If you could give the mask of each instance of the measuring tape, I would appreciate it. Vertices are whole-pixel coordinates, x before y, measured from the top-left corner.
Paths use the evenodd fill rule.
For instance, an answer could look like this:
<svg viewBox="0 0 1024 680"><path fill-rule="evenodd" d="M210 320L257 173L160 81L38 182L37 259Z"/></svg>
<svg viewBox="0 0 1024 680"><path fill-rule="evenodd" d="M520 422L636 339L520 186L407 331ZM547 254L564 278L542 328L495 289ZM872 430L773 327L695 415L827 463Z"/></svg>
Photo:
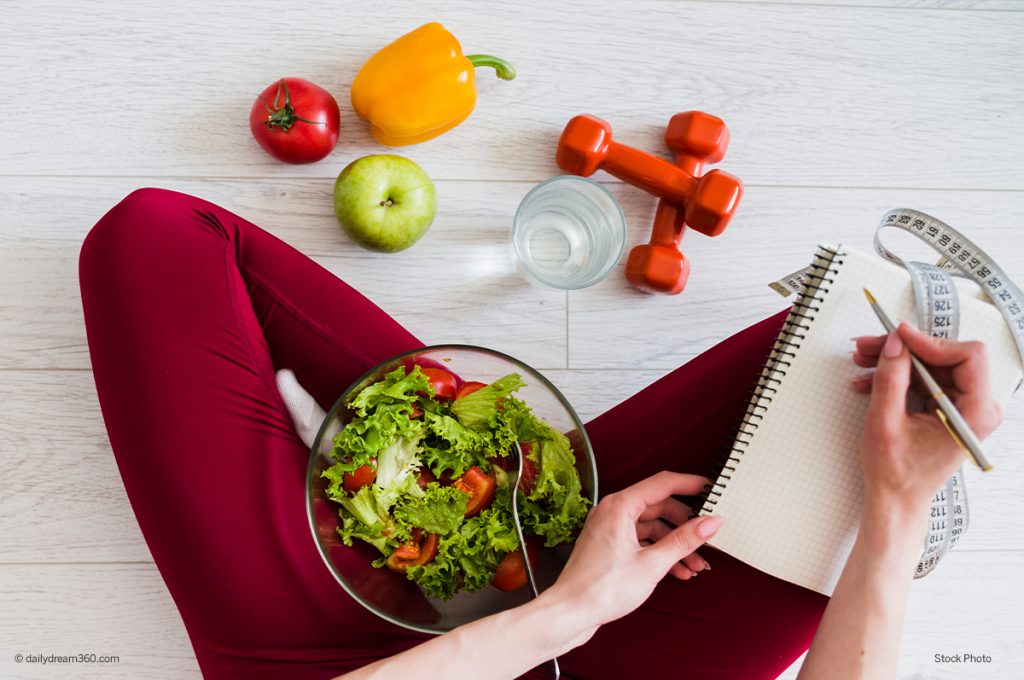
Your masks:
<svg viewBox="0 0 1024 680"><path fill-rule="evenodd" d="M1024 363L1024 295L988 254L952 227L924 213L908 209L895 209L884 216L874 235L874 248L882 257L903 267L909 272L914 290L918 328L932 337L955 339L959 333L960 315L958 291L951 277L958 276L975 281L998 308L1009 326L1021 357ZM962 465L937 493L931 502L929 523L923 551L915 572L915 578L920 578L930 573L966 530L970 518ZM899 228L924 241L942 256L936 264L903 260L881 243L881 232L887 228ZM772 288L784 296L800 292L811 271L809 266L770 284ZM921 411L925 400L919 394L913 407Z"/></svg>

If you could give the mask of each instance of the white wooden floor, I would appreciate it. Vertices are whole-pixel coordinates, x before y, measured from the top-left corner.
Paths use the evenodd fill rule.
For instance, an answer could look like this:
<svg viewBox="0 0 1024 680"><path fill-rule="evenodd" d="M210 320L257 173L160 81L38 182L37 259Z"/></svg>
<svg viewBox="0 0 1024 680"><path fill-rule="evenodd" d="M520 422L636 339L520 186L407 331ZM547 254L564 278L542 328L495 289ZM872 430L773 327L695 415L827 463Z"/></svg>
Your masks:
<svg viewBox="0 0 1024 680"><path fill-rule="evenodd" d="M474 342L507 351L546 371L589 418L722 339L785 306L764 284L807 263L817 241L843 241L866 248L881 212L896 205L923 209L963 229L1024 282L1024 163L1024 3L1007 0L870 0L770 2L629 1L365 3L312 0L290 5L270 0L84 3L71 0L5 0L0 5L0 176L0 678L196 678L199 673L181 622L137 528L110 452L90 375L76 274L79 245L90 226L134 187L159 186L194 193L240 213L302 250L370 296L426 342ZM729 122L733 142L724 166L746 181L747 193L729 232L715 241L693 233L684 242L694 268L689 288L680 298L644 297L628 287L619 271L594 289L568 294L536 290L519 281L506 258L507 231L516 203L534 183L557 173L552 152L563 123L578 112L607 117L623 141L662 152L662 127L673 112L695 108L715 113ZM437 140L404 150L436 179L440 204L436 223L420 245L395 256L370 255L345 239L331 215L330 191L338 171L354 157L381 151L348 105L348 88L361 62L386 42L428 20L441 20L460 37L467 51L499 54L514 62L520 76L509 84L480 73L478 107L468 122ZM1019 677L1024 661L1024 586L1019 578L1024 546L1021 446L1024 408L1018 399L990 444L1001 470L983 480L968 469L974 515L970 533L938 572L914 586L898 677L934 680ZM246 116L257 91L284 74L310 78L332 91L343 108L342 142L328 160L302 168L275 164L250 138ZM631 245L647 237L654 200L603 175L628 211ZM18 654L118 654L121 663L104 667L45 667L13 662ZM989 665L935 664L935 653L989 654ZM442 262L447 278L430 286L413 286L425 263Z"/></svg>

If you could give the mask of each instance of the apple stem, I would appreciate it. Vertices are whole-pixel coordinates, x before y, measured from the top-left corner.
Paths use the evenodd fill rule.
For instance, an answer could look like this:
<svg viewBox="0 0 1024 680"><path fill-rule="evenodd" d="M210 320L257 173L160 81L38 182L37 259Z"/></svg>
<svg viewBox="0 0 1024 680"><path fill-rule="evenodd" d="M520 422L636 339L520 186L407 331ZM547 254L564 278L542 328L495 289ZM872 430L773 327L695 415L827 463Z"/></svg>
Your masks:
<svg viewBox="0 0 1024 680"><path fill-rule="evenodd" d="M381 207L389 207L393 205L393 201L390 198L385 201L381 201L380 204Z"/></svg>

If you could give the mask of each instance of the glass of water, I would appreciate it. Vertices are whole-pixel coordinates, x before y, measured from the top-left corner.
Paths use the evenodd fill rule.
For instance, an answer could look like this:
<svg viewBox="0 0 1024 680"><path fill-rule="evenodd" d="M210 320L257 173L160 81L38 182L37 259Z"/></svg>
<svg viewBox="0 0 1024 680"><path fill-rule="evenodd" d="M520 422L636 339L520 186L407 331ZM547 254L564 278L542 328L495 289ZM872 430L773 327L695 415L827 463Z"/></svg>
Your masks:
<svg viewBox="0 0 1024 680"><path fill-rule="evenodd" d="M533 281L552 288L567 290L585 288L603 279L617 264L624 250L626 238L626 220L618 201L601 185L583 177L565 175L554 177L535 186L522 200L515 215L512 228L512 245L514 254L526 276Z"/></svg>

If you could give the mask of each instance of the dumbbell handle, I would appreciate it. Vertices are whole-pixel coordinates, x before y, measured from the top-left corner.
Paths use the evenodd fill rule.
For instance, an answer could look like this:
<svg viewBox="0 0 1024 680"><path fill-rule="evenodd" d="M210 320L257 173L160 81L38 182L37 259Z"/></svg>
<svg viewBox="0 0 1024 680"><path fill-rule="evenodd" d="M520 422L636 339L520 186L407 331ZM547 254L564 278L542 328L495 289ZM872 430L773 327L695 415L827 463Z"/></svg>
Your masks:
<svg viewBox="0 0 1024 680"><path fill-rule="evenodd" d="M664 199L659 199L654 218L650 243L676 247L685 229L685 209L680 205Z"/></svg>
<svg viewBox="0 0 1024 680"><path fill-rule="evenodd" d="M675 159L675 166L684 170L693 177L698 180L703 173L703 168L706 161L705 157L693 154L685 153L677 153Z"/></svg>
<svg viewBox="0 0 1024 680"><path fill-rule="evenodd" d="M663 198L659 200L653 222L651 244L678 245L685 229L685 206ZM677 153L675 166L684 170L698 181L705 162L704 157L687 153Z"/></svg>
<svg viewBox="0 0 1024 680"><path fill-rule="evenodd" d="M601 167L607 172L629 183L636 185L661 198L677 203L684 203L696 188L698 181L693 175L680 169L675 165L659 157L620 143L609 140Z"/></svg>

